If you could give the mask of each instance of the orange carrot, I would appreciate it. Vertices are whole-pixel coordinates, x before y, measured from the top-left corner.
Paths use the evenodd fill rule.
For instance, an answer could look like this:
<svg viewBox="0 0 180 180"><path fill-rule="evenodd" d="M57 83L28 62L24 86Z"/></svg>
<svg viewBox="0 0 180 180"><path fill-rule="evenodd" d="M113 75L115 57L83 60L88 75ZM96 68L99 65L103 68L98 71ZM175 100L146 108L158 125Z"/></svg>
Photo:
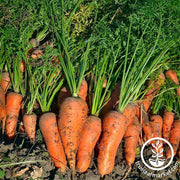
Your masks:
<svg viewBox="0 0 180 180"><path fill-rule="evenodd" d="M131 166L131 165L134 161L135 160L136 148L139 136L141 130L141 126L140 125L137 117L135 115L132 121L128 126L124 136L124 142L125 144L124 149L125 147L124 152L125 158L128 165Z"/></svg>
<svg viewBox="0 0 180 180"><path fill-rule="evenodd" d="M150 88L144 96L142 102L141 100L140 104L143 104L145 109L145 111L149 111L148 110L154 97L155 96L162 85L165 79L165 77L163 73L164 72L161 72L158 79L153 82L153 84L150 80L148 83L149 87L150 85L149 89Z"/></svg>
<svg viewBox="0 0 180 180"><path fill-rule="evenodd" d="M171 79L174 83L178 85L179 83L177 75L174 70L168 70L168 72L167 70L165 74L166 76L166 77Z"/></svg>
<svg viewBox="0 0 180 180"><path fill-rule="evenodd" d="M165 111L164 110L163 118L163 122L162 133L162 137L166 139L167 140L169 140L169 137L172 124L174 120L174 113L173 112Z"/></svg>
<svg viewBox="0 0 180 180"><path fill-rule="evenodd" d="M122 113L115 111L109 111L111 112L107 113L103 120L102 131L102 138L100 139L99 148L99 153L97 161L98 171L102 178L105 174L106 174L110 173L113 169L115 160L116 153L119 145L125 133L127 127L128 121L127 117L122 114Z"/></svg>
<svg viewBox="0 0 180 180"><path fill-rule="evenodd" d="M177 120L173 122L169 138L169 142L170 142L172 146L174 151L174 155L175 155L178 149L178 148L180 141L180 120ZM169 149L166 153L166 157L169 159L171 156L171 150Z"/></svg>
<svg viewBox="0 0 180 180"><path fill-rule="evenodd" d="M23 118L23 122L25 130L27 134L30 139L31 142L34 142L35 138L36 126L36 122L37 118L36 114L32 113L33 114L24 114Z"/></svg>
<svg viewBox="0 0 180 180"><path fill-rule="evenodd" d="M9 87L10 83L10 77L8 72L3 72L1 76L0 84L4 91L6 93Z"/></svg>
<svg viewBox="0 0 180 180"><path fill-rule="evenodd" d="M21 72L22 74L25 70L25 61L23 60L22 59L20 67Z"/></svg>
<svg viewBox="0 0 180 180"><path fill-rule="evenodd" d="M90 115L92 116L89 116L84 124L81 137L79 146L77 154L77 168L79 173L85 172L88 168L90 164L93 150L98 140L101 133L101 119L96 116Z"/></svg>
<svg viewBox="0 0 180 180"><path fill-rule="evenodd" d="M153 136L154 137L162 137L162 132L163 120L161 116L159 115L153 115L149 118L151 119L150 124L152 130Z"/></svg>
<svg viewBox="0 0 180 180"><path fill-rule="evenodd" d="M71 170L73 175L74 175L75 171L76 159L76 155L80 140L80 138L83 126L85 121L87 117L88 109L86 102L80 98L70 97L69 97L65 99L61 105L59 113L58 125L60 133L60 134L65 151L69 164Z"/></svg>
<svg viewBox="0 0 180 180"><path fill-rule="evenodd" d="M176 73L174 70L168 70L165 74L167 78L169 78L177 85L179 85L179 81ZM177 94L180 98L180 87L178 87L177 90Z"/></svg>
<svg viewBox="0 0 180 180"><path fill-rule="evenodd" d="M145 111L145 109L143 105L141 105L140 113L138 119L139 119L141 124L142 124L143 134L144 132L144 138L143 138L145 141L151 139L153 137L152 132L151 125L150 127L149 117L147 111Z"/></svg>
<svg viewBox="0 0 180 180"><path fill-rule="evenodd" d="M129 124L127 125L131 124L131 123L136 115L136 108L134 104L133 103L129 103L126 107L123 112L123 116L124 115L128 118L128 122Z"/></svg>
<svg viewBox="0 0 180 180"><path fill-rule="evenodd" d="M79 91L78 96L84 100L85 101L86 101L88 86L87 82L84 78L81 83L81 85Z"/></svg>
<svg viewBox="0 0 180 180"><path fill-rule="evenodd" d="M120 83L116 83L114 87L109 100L105 106L104 107L102 111L100 116L103 117L104 117L104 115L114 109L115 105L117 104L119 100L120 90Z"/></svg>
<svg viewBox="0 0 180 180"><path fill-rule="evenodd" d="M22 95L19 94L14 92L11 92L7 94L6 101L6 133L9 139L13 138L15 136L15 132L17 124L19 114L21 106L22 100L23 99Z"/></svg>
<svg viewBox="0 0 180 180"><path fill-rule="evenodd" d="M0 121L2 121L2 134L4 134L5 125L6 119L6 113L5 98L5 94L4 90L1 86L0 84Z"/></svg>
<svg viewBox="0 0 180 180"><path fill-rule="evenodd" d="M40 128L41 131L45 141L49 154L55 165L58 169L60 168L63 173L65 171L67 162L66 159L63 147L59 133L57 123L57 119L55 114L53 113L44 113L40 118L39 124Z"/></svg>
<svg viewBox="0 0 180 180"><path fill-rule="evenodd" d="M43 50L39 49L36 49L32 52L31 57L32 59L36 60L40 58L43 54L44 53Z"/></svg>

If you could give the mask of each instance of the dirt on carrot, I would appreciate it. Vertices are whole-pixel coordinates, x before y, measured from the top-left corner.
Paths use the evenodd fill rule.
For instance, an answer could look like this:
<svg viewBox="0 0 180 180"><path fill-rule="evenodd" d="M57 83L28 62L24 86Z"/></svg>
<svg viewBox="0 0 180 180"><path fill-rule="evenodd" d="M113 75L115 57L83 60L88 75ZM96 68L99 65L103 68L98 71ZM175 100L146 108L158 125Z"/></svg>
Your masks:
<svg viewBox="0 0 180 180"><path fill-rule="evenodd" d="M10 139L14 137L15 135L16 128L18 120L19 114L21 108L22 100L23 99L22 95L14 92L11 92L7 94L6 101L6 133L8 138Z"/></svg>
<svg viewBox="0 0 180 180"><path fill-rule="evenodd" d="M77 150L79 145L81 133L82 133L82 129L87 117L88 109L86 102L80 98L70 97L69 97L65 99L61 105L59 113L58 124L60 135L62 139L62 141L69 164L71 170L73 174L75 173L76 157Z"/></svg>
<svg viewBox="0 0 180 180"><path fill-rule="evenodd" d="M127 126L128 121L127 117L122 114L122 113L116 111L112 111L108 113L107 113L103 120L102 131L102 136L100 140L99 147L99 152L97 160L98 171L101 176L102 177L107 174L108 174L113 170L114 166L115 158L118 147L125 133Z"/></svg>
<svg viewBox="0 0 180 180"><path fill-rule="evenodd" d="M5 127L6 117L6 113L5 98L5 94L4 90L1 86L0 84L0 122L2 122L2 134L4 134Z"/></svg>
<svg viewBox="0 0 180 180"><path fill-rule="evenodd" d="M66 165L67 163L65 155L64 150L59 133L58 128L56 115L53 113L43 113L45 114L41 115L39 122L40 129L44 138L49 154L53 161L57 169L60 169L62 173L63 172L66 170Z"/></svg>
<svg viewBox="0 0 180 180"><path fill-rule="evenodd" d="M85 123L84 124L81 137L80 142L78 149L77 156L77 168L78 172L82 173L86 171L88 168L92 160L92 154L95 146L100 136L101 132L101 119L96 116L90 115L87 119Z"/></svg>

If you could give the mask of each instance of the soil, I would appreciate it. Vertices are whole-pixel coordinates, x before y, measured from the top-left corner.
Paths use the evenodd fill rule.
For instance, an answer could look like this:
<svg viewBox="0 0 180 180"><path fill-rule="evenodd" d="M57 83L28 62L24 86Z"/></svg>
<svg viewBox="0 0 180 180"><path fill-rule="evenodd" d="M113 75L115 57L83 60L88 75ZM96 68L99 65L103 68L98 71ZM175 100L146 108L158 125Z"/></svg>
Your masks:
<svg viewBox="0 0 180 180"><path fill-rule="evenodd" d="M67 180L71 180L71 173L69 169L63 174L58 170L56 170L49 156L39 130L37 131L36 142L33 144L31 144L27 137L22 133L17 134L16 138L10 143L5 137L0 143L0 161L1 179L16 179L31 180L36 179L51 180L60 180L58 179ZM123 157L123 141L119 146L117 154L114 168L113 172L108 175L105 175L104 178L100 178L100 174L99 176L96 165L96 158L94 158L89 169L84 173L81 174L77 173L76 174L75 180L98 180L102 179L107 180L122 180L129 168L125 161ZM144 174L139 170L137 165L134 163L131 170L126 178L128 180L132 179L135 180L142 180L157 179L159 178L151 178ZM158 179L170 180L175 180L180 179L180 168L176 167L170 176L165 177ZM138 152L137 153L135 162L140 162L143 166L140 156ZM2 167L2 165L15 163L16 162L21 163L17 165L13 165L6 167ZM169 168L173 166L173 164L179 160L175 157L172 164ZM1 174L3 170L4 174L3 178Z"/></svg>

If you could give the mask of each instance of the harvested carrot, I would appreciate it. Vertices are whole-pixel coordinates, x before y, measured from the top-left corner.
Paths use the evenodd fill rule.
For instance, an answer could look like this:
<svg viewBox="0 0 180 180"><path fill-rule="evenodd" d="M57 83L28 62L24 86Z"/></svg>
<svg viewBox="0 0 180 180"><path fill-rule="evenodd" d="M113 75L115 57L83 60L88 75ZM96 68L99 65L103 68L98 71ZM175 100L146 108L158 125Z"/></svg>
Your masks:
<svg viewBox="0 0 180 180"><path fill-rule="evenodd" d="M60 168L62 172L64 172L66 168L67 163L63 147L59 133L57 123L57 119L55 114L53 113L44 113L40 118L39 124L40 128L41 131L45 141L49 154L53 161L56 167L57 168L59 169Z"/></svg>
<svg viewBox="0 0 180 180"><path fill-rule="evenodd" d="M174 70L168 70L168 72L167 70L165 74L166 76L166 77L171 79L174 83L178 85L179 83L179 81L177 75Z"/></svg>
<svg viewBox="0 0 180 180"><path fill-rule="evenodd" d="M10 139L14 137L15 136L15 132L17 124L19 113L21 108L22 100L23 99L22 95L14 92L11 92L7 94L6 101L6 133L8 138Z"/></svg>
<svg viewBox="0 0 180 180"><path fill-rule="evenodd" d="M21 72L22 74L25 70L25 61L23 60L22 59L20 67Z"/></svg>
<svg viewBox="0 0 180 180"><path fill-rule="evenodd" d="M81 137L79 146L77 154L77 168L79 173L85 172L88 168L90 164L92 157L92 153L95 146L98 140L101 133L101 119L96 116L90 115L92 116L89 116L84 124Z"/></svg>
<svg viewBox="0 0 180 180"><path fill-rule="evenodd" d="M161 116L159 115L152 115L150 118L151 121L150 122L151 130L152 128L153 137L162 137L162 132L163 120Z"/></svg>
<svg viewBox="0 0 180 180"><path fill-rule="evenodd" d="M88 109L86 102L80 98L73 97L69 97L65 99L61 105L59 113L58 125L60 133L60 135L62 139L62 141L69 164L71 170L73 174L75 173L76 157L77 150L79 145L80 139L81 134L84 123L87 117Z"/></svg>
<svg viewBox="0 0 180 180"><path fill-rule="evenodd" d="M84 78L81 83L80 90L79 88L78 96L84 100L85 101L86 101L88 86L87 82Z"/></svg>
<svg viewBox="0 0 180 180"><path fill-rule="evenodd" d="M103 120L102 131L102 138L100 139L99 148L99 154L97 160L98 171L102 178L105 174L106 174L110 173L113 169L115 160L116 153L119 145L125 133L127 127L128 121L127 117L122 114L122 113L115 111L109 111L111 112L107 113Z"/></svg>
<svg viewBox="0 0 180 180"><path fill-rule="evenodd" d="M169 138L169 142L170 142L172 146L174 151L174 155L175 155L178 149L180 141L180 120L175 120L177 121L174 121L172 126ZM169 159L171 156L171 150L169 149L166 153L166 157Z"/></svg>
<svg viewBox="0 0 180 180"><path fill-rule="evenodd" d="M148 140L152 138L153 137L152 130L150 125L149 118L147 111L145 111L145 109L143 105L142 104L141 109L139 120L141 121L142 125L142 127L144 135L144 140Z"/></svg>
<svg viewBox="0 0 180 180"><path fill-rule="evenodd" d="M133 103L129 103L126 107L123 112L123 116L124 115L128 118L128 122L129 124L127 125L131 124L131 123L136 115L136 108L134 104Z"/></svg>
<svg viewBox="0 0 180 180"><path fill-rule="evenodd" d="M135 158L137 144L139 136L141 130L141 126L140 125L137 117L135 116L132 121L128 126L124 136L124 145L125 143L124 149L125 147L124 152L124 154L126 161L129 166L134 162Z"/></svg>
<svg viewBox="0 0 180 180"><path fill-rule="evenodd" d="M169 78L177 85L179 85L179 81L176 73L174 70L168 70L165 74L167 78ZM180 87L178 87L177 90L177 94L180 98Z"/></svg>
<svg viewBox="0 0 180 180"><path fill-rule="evenodd" d="M10 77L8 72L3 72L1 75L1 77L0 84L4 91L6 93L9 87L10 83Z"/></svg>
<svg viewBox="0 0 180 180"><path fill-rule="evenodd" d="M35 138L36 126L36 122L37 118L36 114L32 113L33 114L24 114L23 118L23 122L25 130L27 134L30 139L31 142L34 142Z"/></svg>
<svg viewBox="0 0 180 180"><path fill-rule="evenodd" d="M174 113L169 111L164 111L163 118L163 122L162 133L162 137L166 139L167 140L169 140L169 137L172 124L174 120Z"/></svg>
<svg viewBox="0 0 180 180"><path fill-rule="evenodd" d="M102 111L100 116L103 117L104 117L104 115L114 109L115 105L117 104L119 100L120 90L120 83L116 83L114 87L109 100L105 106L104 107Z"/></svg>
<svg viewBox="0 0 180 180"><path fill-rule="evenodd" d="M36 49L32 52L31 57L32 59L36 60L40 58L43 54L44 53L43 50L39 49Z"/></svg>
<svg viewBox="0 0 180 180"><path fill-rule="evenodd" d="M158 79L153 82L153 84L150 80L148 83L149 88L150 88L144 96L142 102L141 100L140 104L143 104L145 109L145 111L149 111L148 110L154 97L155 96L162 85L165 79L164 73L162 72L161 72Z"/></svg>
<svg viewBox="0 0 180 180"><path fill-rule="evenodd" d="M2 121L2 134L4 134L5 125L6 119L6 113L5 98L5 94L4 90L1 86L0 84L0 121Z"/></svg>

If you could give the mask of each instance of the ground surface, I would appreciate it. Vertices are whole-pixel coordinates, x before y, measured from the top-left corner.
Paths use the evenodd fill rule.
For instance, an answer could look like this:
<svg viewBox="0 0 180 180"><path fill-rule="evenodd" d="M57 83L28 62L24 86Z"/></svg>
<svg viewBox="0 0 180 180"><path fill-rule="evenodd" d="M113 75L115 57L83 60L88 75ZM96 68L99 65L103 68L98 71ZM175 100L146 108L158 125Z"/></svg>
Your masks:
<svg viewBox="0 0 180 180"><path fill-rule="evenodd" d="M38 137L35 144L33 146L22 134L17 136L19 137L15 139L14 138L13 142L9 142L6 138L0 142L0 159L1 161L0 166L4 164L11 164L17 162L21 164L12 166L5 167L1 167L1 174L2 176L4 171L4 177L1 177L0 179L25 179L23 180L32 179L30 180L37 179L41 179L46 180L50 179L55 180L62 179L67 180L71 179L71 172L67 169L65 174L63 175L58 171L55 168L48 154L44 143L40 136L36 136ZM128 167L124 159L123 160L122 147L123 143L121 143L118 150L116 158L115 166L113 172L103 178L105 180L112 180L114 179L119 180L123 178L128 169ZM97 172L96 163L96 157L91 164L91 166L86 173L81 174L77 174L75 179L82 180L99 180L101 179ZM132 169L128 175L126 179L140 179L145 180L152 179L142 173L138 168L136 164L133 164ZM173 179L172 180L180 179L180 168L176 168L174 172L168 177L162 179L167 180ZM141 161L140 156L137 152L136 162ZM175 157L172 165L177 162L177 158ZM23 162L24 164L20 163Z"/></svg>

